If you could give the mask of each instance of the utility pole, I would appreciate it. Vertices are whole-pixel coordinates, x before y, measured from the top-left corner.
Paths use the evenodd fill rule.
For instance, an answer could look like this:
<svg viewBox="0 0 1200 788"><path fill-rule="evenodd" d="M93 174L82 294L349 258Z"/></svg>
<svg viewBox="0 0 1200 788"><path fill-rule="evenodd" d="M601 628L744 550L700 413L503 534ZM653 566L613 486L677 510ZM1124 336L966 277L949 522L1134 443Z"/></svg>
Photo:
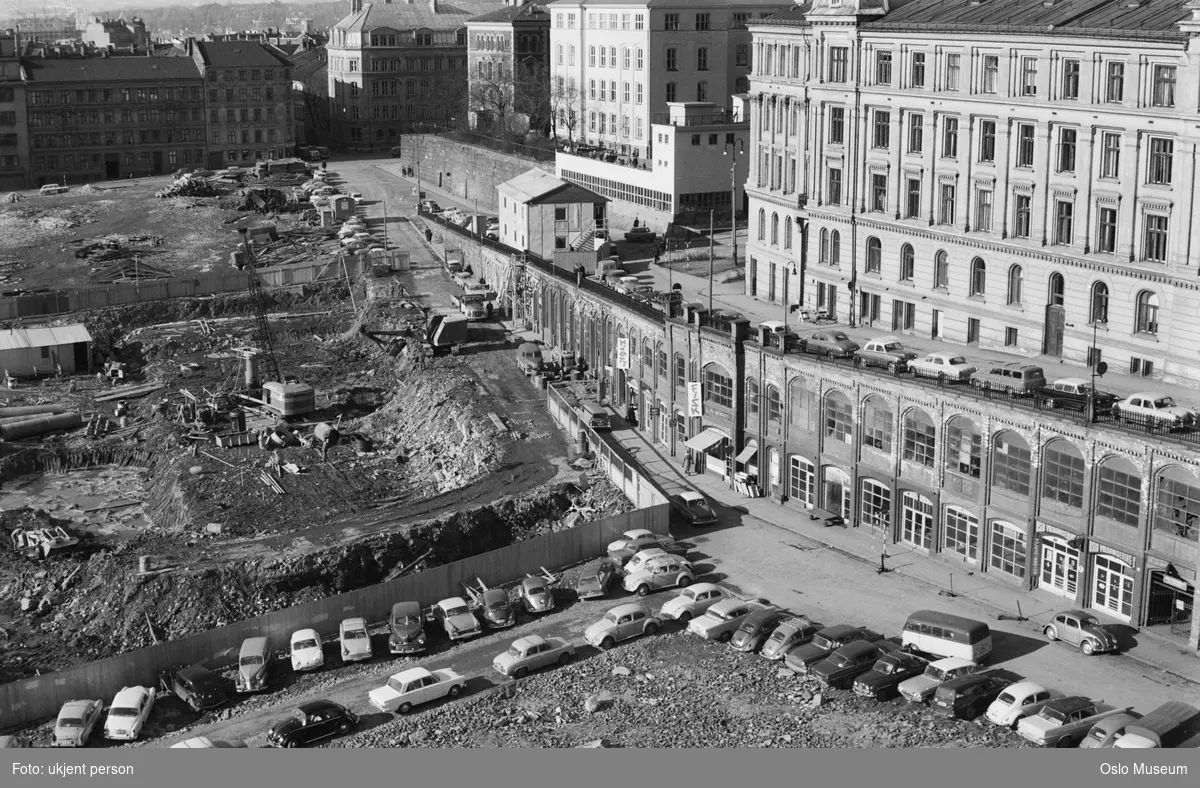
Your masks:
<svg viewBox="0 0 1200 788"><path fill-rule="evenodd" d="M731 189L730 193L731 205L731 233L732 257L735 268L737 264L737 229L736 225L737 203L736 164L738 151L745 153L743 141L739 139L735 143L726 143L724 154L729 155L732 148L731 169Z"/></svg>
<svg viewBox="0 0 1200 788"><path fill-rule="evenodd" d="M710 233L709 256L708 297L708 311L711 318L713 300L714 265L715 251L715 211L710 209Z"/></svg>

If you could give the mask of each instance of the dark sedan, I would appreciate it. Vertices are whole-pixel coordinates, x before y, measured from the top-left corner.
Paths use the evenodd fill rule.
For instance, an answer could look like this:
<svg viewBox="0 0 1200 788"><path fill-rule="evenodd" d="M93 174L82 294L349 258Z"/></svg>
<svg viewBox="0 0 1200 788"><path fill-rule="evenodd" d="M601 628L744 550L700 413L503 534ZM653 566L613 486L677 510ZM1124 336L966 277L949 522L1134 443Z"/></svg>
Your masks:
<svg viewBox="0 0 1200 788"><path fill-rule="evenodd" d="M512 626L516 623L516 616L515 612L510 604L507 592L501 589L487 589L482 594L479 601L478 612L487 627L494 629L500 629Z"/></svg>
<svg viewBox="0 0 1200 788"><path fill-rule="evenodd" d="M973 674L948 681L938 687L931 705L934 712L941 715L961 719L972 720L984 713L1011 682L991 674Z"/></svg>
<svg viewBox="0 0 1200 788"><path fill-rule="evenodd" d="M836 625L825 629L818 633L811 642L789 651L784 660L787 667L797 674L807 675L814 664L822 661L839 648L859 640L872 642L884 639L882 635L866 628L847 625Z"/></svg>
<svg viewBox="0 0 1200 788"><path fill-rule="evenodd" d="M751 614L742 623L731 639L730 646L735 650L746 653L756 652L779 625L791 619L796 618L794 614L780 610L763 610Z"/></svg>
<svg viewBox="0 0 1200 788"><path fill-rule="evenodd" d="M576 588L578 596L583 599L606 597L621 568L611 559L605 558L590 564L582 569Z"/></svg>
<svg viewBox="0 0 1200 788"><path fill-rule="evenodd" d="M718 521L717 515L704 495L693 491L688 491L671 496L670 501L674 510L688 525L695 527L715 525Z"/></svg>
<svg viewBox="0 0 1200 788"><path fill-rule="evenodd" d="M813 676L830 688L838 689L850 686L856 677L871 670L877 660L898 647L886 640L874 641L856 641L839 648L822 661L814 665L811 670Z"/></svg>
<svg viewBox="0 0 1200 788"><path fill-rule="evenodd" d="M879 700L883 700L898 692L898 685L905 680L924 674L929 662L926 658L908 651L893 651L877 660L870 670L857 677L852 685L855 694Z"/></svg>
<svg viewBox="0 0 1200 788"><path fill-rule="evenodd" d="M859 345L851 339L842 331L831 330L817 332L802 340L802 350L810 354L830 356L836 358L850 357L860 349Z"/></svg>
<svg viewBox="0 0 1200 788"><path fill-rule="evenodd" d="M231 682L220 675L201 666L197 665L165 671L160 678L161 687L166 692L172 692L196 711L214 708L222 705L228 701L233 693L233 686Z"/></svg>
<svg viewBox="0 0 1200 788"><path fill-rule="evenodd" d="M295 748L324 738L347 733L359 723L357 715L340 705L329 700L316 700L302 704L292 711L292 715L273 726L268 734L268 742L275 747Z"/></svg>

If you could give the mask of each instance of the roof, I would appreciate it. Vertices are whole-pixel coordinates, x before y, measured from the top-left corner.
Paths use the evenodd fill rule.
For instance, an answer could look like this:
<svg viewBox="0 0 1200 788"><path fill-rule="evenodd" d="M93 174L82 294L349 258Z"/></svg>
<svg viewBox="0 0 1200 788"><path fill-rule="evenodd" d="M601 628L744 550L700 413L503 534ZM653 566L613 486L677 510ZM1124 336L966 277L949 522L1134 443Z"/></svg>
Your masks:
<svg viewBox="0 0 1200 788"><path fill-rule="evenodd" d="M623 538L635 538L647 535L655 535L653 532L647 529L631 529L623 532Z"/></svg>
<svg viewBox="0 0 1200 788"><path fill-rule="evenodd" d="M451 3L437 2L435 11L430 2L418 2L376 3L367 3L361 9L346 16L334 25L333 29L347 31L366 31L383 27L401 30L429 29L434 30L456 30L464 27L469 19L496 11L502 6L500 2L474 2L470 0L455 0Z"/></svg>
<svg viewBox="0 0 1200 788"><path fill-rule="evenodd" d="M622 615L637 611L644 612L642 607L635 603L627 603L629 604L620 605L609 610L610 614Z"/></svg>
<svg viewBox="0 0 1200 788"><path fill-rule="evenodd" d="M830 639L838 639L846 635L861 629L861 627L845 624L841 624L828 627L817 634Z"/></svg>
<svg viewBox="0 0 1200 788"><path fill-rule="evenodd" d="M503 600L505 602L509 601L507 592L502 589L491 588L486 591L481 595L484 602Z"/></svg>
<svg viewBox="0 0 1200 788"><path fill-rule="evenodd" d="M317 700L309 701L298 705L297 709L307 714L320 710L332 708L343 708L333 701L322 699Z"/></svg>
<svg viewBox="0 0 1200 788"><path fill-rule="evenodd" d="M1006 688L1008 692L1014 695L1014 697L1022 697L1025 695L1046 691L1045 687L1033 681L1022 681L1013 684Z"/></svg>
<svg viewBox="0 0 1200 788"><path fill-rule="evenodd" d="M1083 696L1070 696L1056 699L1053 699L1046 704L1046 708L1050 708L1057 711L1067 713L1092 706L1095 703L1090 699Z"/></svg>
<svg viewBox="0 0 1200 788"><path fill-rule="evenodd" d="M530 634L513 642L513 646L519 648L528 648L529 646L545 644L547 641L540 636L535 634Z"/></svg>
<svg viewBox="0 0 1200 788"><path fill-rule="evenodd" d="M500 23L518 21L543 21L549 22L550 16L547 6L535 3L528 2L521 5L509 6L471 18L468 23Z"/></svg>
<svg viewBox="0 0 1200 788"><path fill-rule="evenodd" d="M284 54L271 46L252 41L195 41L194 46L205 66L218 68L233 67L251 67L270 68L291 66L291 63Z"/></svg>
<svg viewBox="0 0 1200 788"><path fill-rule="evenodd" d="M465 600L460 597L452 597L441 600L437 605L444 608L459 606L467 606Z"/></svg>
<svg viewBox="0 0 1200 788"><path fill-rule="evenodd" d="M693 491L686 491L678 494L679 499L686 502L702 502L706 501L705 497L703 494Z"/></svg>
<svg viewBox="0 0 1200 788"><path fill-rule="evenodd" d="M170 57L92 57L88 58L30 58L22 61L30 81L36 83L95 82L135 82L183 79L200 80L201 76L198 66L190 58Z"/></svg>
<svg viewBox="0 0 1200 788"><path fill-rule="evenodd" d="M6 330L0 331L0 350L11 350L47 347L93 341L91 336L84 324L73 324L65 326Z"/></svg>
<svg viewBox="0 0 1200 788"><path fill-rule="evenodd" d="M514 197L518 202L531 204L546 203L599 203L608 202L607 198L576 184L560 179L544 170L534 169L526 172L498 185L497 189L503 194Z"/></svg>
<svg viewBox="0 0 1200 788"><path fill-rule="evenodd" d="M392 616L394 616L415 611L419 614L421 610L420 603L413 601L405 601L394 603L391 610L392 612Z"/></svg>
<svg viewBox="0 0 1200 788"><path fill-rule="evenodd" d="M690 586L690 588L693 593L698 592L714 590L721 590L717 584L709 582L704 582L700 583L695 583Z"/></svg>
<svg viewBox="0 0 1200 788"><path fill-rule="evenodd" d="M141 686L123 687L116 695L113 701L112 706L116 707L122 703L135 703L147 693L147 688Z"/></svg>
<svg viewBox="0 0 1200 788"><path fill-rule="evenodd" d="M293 643L301 639L312 638L320 640L320 637L314 629L307 628L298 630L292 634L291 639Z"/></svg>
<svg viewBox="0 0 1200 788"><path fill-rule="evenodd" d="M428 669L420 667L411 668L400 673L394 674L391 678L399 682L404 683L420 678L424 678L432 675Z"/></svg>
<svg viewBox="0 0 1200 788"><path fill-rule="evenodd" d="M362 617L353 617L344 619L339 626L343 629L354 627L366 627L366 619Z"/></svg>
<svg viewBox="0 0 1200 788"><path fill-rule="evenodd" d="M943 670L955 669L969 666L975 664L972 660L956 657L947 657L932 662L931 665Z"/></svg>
<svg viewBox="0 0 1200 788"><path fill-rule="evenodd" d="M881 648L878 643L862 640L856 640L837 649L837 652L844 656L860 654Z"/></svg>
<svg viewBox="0 0 1200 788"><path fill-rule="evenodd" d="M77 713L84 711L98 701L83 699L66 701L60 711L60 717L70 712Z"/></svg>
<svg viewBox="0 0 1200 788"><path fill-rule="evenodd" d="M521 582L523 588L541 588L546 586L547 582L544 578L528 576L523 578Z"/></svg>
<svg viewBox="0 0 1200 788"><path fill-rule="evenodd" d="M262 647L268 644L268 638L261 636L246 638L243 642L240 648L240 654L254 653L262 649Z"/></svg>
<svg viewBox="0 0 1200 788"><path fill-rule="evenodd" d="M730 597L719 601L710 608L710 611L717 611L721 612L743 605L747 604L747 601L736 597Z"/></svg>

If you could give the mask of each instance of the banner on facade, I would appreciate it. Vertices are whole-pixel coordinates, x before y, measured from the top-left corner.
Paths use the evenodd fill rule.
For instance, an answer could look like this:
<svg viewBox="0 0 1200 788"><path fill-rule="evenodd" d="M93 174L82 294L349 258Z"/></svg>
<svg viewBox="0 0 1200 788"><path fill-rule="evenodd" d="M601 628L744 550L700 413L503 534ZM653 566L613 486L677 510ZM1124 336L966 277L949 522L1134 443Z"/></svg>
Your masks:
<svg viewBox="0 0 1200 788"><path fill-rule="evenodd" d="M618 369L625 370L629 370L630 366L630 350L628 338L618 338L617 343L617 361L616 365Z"/></svg>
<svg viewBox="0 0 1200 788"><path fill-rule="evenodd" d="M700 382L690 382L687 384L688 402L688 417L699 417L703 415L702 408L702 395Z"/></svg>

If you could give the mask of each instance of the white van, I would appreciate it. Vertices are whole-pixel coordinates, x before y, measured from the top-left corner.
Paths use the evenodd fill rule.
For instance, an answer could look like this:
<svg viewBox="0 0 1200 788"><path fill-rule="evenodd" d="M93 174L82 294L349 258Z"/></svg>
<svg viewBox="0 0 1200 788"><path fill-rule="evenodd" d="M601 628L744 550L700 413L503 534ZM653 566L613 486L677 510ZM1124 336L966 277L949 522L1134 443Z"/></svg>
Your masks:
<svg viewBox="0 0 1200 788"><path fill-rule="evenodd" d="M989 627L985 623L937 611L923 610L911 614L904 626L902 636L902 646L941 657L955 657L981 664L993 650L992 636Z"/></svg>

